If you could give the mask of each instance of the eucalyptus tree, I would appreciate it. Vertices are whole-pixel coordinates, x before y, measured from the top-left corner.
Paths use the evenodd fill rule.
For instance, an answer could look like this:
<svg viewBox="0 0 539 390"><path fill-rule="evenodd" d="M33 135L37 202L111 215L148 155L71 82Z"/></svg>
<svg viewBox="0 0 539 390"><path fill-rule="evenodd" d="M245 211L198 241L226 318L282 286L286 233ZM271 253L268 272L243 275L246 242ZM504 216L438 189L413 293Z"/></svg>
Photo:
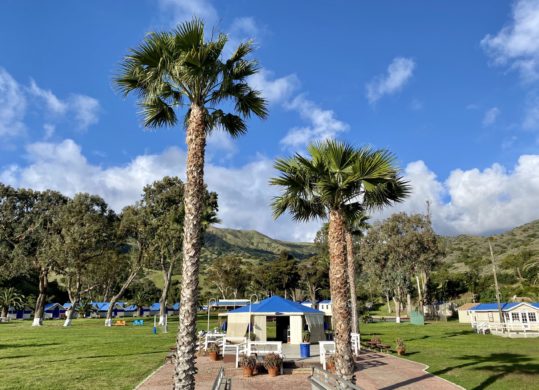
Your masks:
<svg viewBox="0 0 539 390"><path fill-rule="evenodd" d="M117 303L131 284L143 269L144 265L148 264L148 251L149 243L152 238L152 233L149 227L150 223L144 208L141 204L138 203L133 206L128 206L122 211L116 231L114 232L117 239L115 242L115 248L109 248L109 254L112 258L116 271L121 277L117 279L118 287L109 301L109 305L105 320L105 326L112 326L112 316Z"/></svg>
<svg viewBox="0 0 539 390"><path fill-rule="evenodd" d="M66 313L66 318L64 326L70 326L74 312L77 307L82 296L96 287L96 285L87 285L89 264L97 259L110 249L113 239L114 222L118 218L101 197L84 193L78 193L60 209L58 221L59 231L53 243L53 250L57 260L56 271L63 276L71 307Z"/></svg>
<svg viewBox="0 0 539 390"><path fill-rule="evenodd" d="M391 216L383 222L371 228L368 235L363 240L363 256L370 265L367 269L374 270L384 285L392 291L396 312L396 321L400 323L400 313L404 297L410 293L413 286L413 278L419 272L424 272L427 279L438 258L444 254L440 241L431 228L429 219L421 214L410 215L399 213ZM418 284L418 292L420 305L425 293Z"/></svg>
<svg viewBox="0 0 539 390"><path fill-rule="evenodd" d="M357 304L356 281L356 257L354 253L354 248L357 247L354 237L361 237L364 231L369 228L368 222L369 217L363 213L359 213L359 214L352 212L346 222L346 229L345 233L346 237L347 263L350 292L350 296L352 319L352 333L358 333L358 315Z"/></svg>
<svg viewBox="0 0 539 390"><path fill-rule="evenodd" d="M354 363L350 342L350 294L346 253L346 227L347 215L359 215L363 210L363 204L388 205L403 199L408 194L408 186L400 177L392 154L384 150L375 150L366 147L358 150L345 143L332 140L328 140L321 143L312 144L307 148L309 158L296 153L294 157L276 160L275 167L280 172L280 176L271 180L270 184L282 187L282 193L274 199L272 205L275 218L288 211L296 221L305 221L317 218L329 218L328 237L330 264L329 274L333 316L335 325L336 361L336 368L339 375L348 380L353 380Z"/></svg>
<svg viewBox="0 0 539 390"><path fill-rule="evenodd" d="M312 307L316 309L317 301L317 296L322 288L327 288L328 278L328 265L327 256L315 255L301 262L301 266L297 268L300 276L300 284L305 290L310 300Z"/></svg>
<svg viewBox="0 0 539 390"><path fill-rule="evenodd" d="M33 326L42 326L43 314L49 280L49 275L55 264L56 260L51 244L58 231L57 221L60 208L67 203L67 198L58 192L49 190L40 192L27 189L16 189L0 184L0 256L5 260L9 258L9 266L5 266L3 274L12 276L34 270L38 275L38 296L35 303Z"/></svg>
<svg viewBox="0 0 539 390"><path fill-rule="evenodd" d="M178 124L178 110L185 108L184 125L186 129L187 151L182 276L180 323L177 341L177 355L174 385L176 389L193 389L195 384L196 322L199 268L202 239L201 225L203 209L205 149L207 135L218 127L235 138L247 131L246 119L253 115L263 118L267 116L266 102L256 90L252 89L247 78L257 73L259 69L255 61L248 58L253 49L251 41L240 43L228 59L224 59L223 51L228 40L226 34L218 34L214 39L206 40L204 24L201 20L195 19L180 25L173 31L148 34L144 42L125 57L120 75L116 79L116 83L124 95L137 92L144 119L144 125L148 127L173 126ZM226 108L231 108L233 112L225 113Z"/></svg>

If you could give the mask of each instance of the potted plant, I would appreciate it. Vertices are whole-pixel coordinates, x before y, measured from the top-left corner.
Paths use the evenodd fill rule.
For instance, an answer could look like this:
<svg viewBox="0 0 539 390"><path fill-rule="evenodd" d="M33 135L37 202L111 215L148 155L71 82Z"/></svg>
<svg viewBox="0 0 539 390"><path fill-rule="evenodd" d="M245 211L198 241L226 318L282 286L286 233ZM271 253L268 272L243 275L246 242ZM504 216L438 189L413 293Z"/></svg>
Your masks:
<svg viewBox="0 0 539 390"><path fill-rule="evenodd" d="M335 356L332 354L328 355L326 355L326 369L332 373L335 373L336 369L335 368Z"/></svg>
<svg viewBox="0 0 539 390"><path fill-rule="evenodd" d="M256 367L257 362L255 357L253 356L249 356L243 355L240 360L239 364L243 369L243 376L245 377L249 377L253 376L253 373Z"/></svg>
<svg viewBox="0 0 539 390"><path fill-rule="evenodd" d="M212 343L208 345L207 350L209 356L212 361L217 361L219 356L219 351L220 351L219 347L216 343Z"/></svg>
<svg viewBox="0 0 539 390"><path fill-rule="evenodd" d="M254 333L250 333L249 338L250 341L256 341L256 334Z"/></svg>
<svg viewBox="0 0 539 390"><path fill-rule="evenodd" d="M398 355L400 356L404 355L406 351L406 347L402 339L398 338L396 340L396 350Z"/></svg>
<svg viewBox="0 0 539 390"><path fill-rule="evenodd" d="M270 377L274 377L278 375L283 361L281 357L277 354L273 353L268 353L264 358L264 363L263 363L268 372Z"/></svg>

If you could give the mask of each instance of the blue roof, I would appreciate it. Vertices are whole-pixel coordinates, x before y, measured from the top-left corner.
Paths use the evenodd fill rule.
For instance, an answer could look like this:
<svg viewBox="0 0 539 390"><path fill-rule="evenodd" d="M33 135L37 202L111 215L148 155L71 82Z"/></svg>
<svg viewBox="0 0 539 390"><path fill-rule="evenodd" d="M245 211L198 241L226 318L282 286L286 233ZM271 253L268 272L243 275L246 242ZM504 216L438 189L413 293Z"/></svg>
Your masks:
<svg viewBox="0 0 539 390"><path fill-rule="evenodd" d="M175 302L172 306L173 310L177 311L177 309L178 311L180 307L180 303L178 301L176 304Z"/></svg>
<svg viewBox="0 0 539 390"><path fill-rule="evenodd" d="M158 302L154 303L153 302L150 306L150 311L159 311L160 309L160 303Z"/></svg>
<svg viewBox="0 0 539 390"><path fill-rule="evenodd" d="M91 302L92 307L98 311L108 311L110 303L111 302ZM116 307L117 311L118 309L122 310L123 309L122 305L118 302L116 302Z"/></svg>
<svg viewBox="0 0 539 390"><path fill-rule="evenodd" d="M49 304L45 304L44 309L44 310L48 310L53 308L53 307L57 305L60 306L60 309L65 309L61 304L57 303L47 303Z"/></svg>
<svg viewBox="0 0 539 390"><path fill-rule="evenodd" d="M248 313L249 311L253 313L271 313L275 312L292 313L310 313L323 314L323 312L283 298L279 296L273 296L263 300L258 303L242 307L228 312L229 313Z"/></svg>
<svg viewBox="0 0 539 390"><path fill-rule="evenodd" d="M498 307L497 303L482 303L475 306L468 310L475 311L497 311ZM508 303L501 303L501 307L502 311L505 311L510 310L519 305L524 304L530 305L534 307L539 309L539 302L528 303L524 302L512 302Z"/></svg>
<svg viewBox="0 0 539 390"><path fill-rule="evenodd" d="M126 307L124 307L124 311L136 311L138 309L137 305L131 304L133 305L130 305Z"/></svg>
<svg viewBox="0 0 539 390"><path fill-rule="evenodd" d="M331 300L323 300L318 303L320 304L331 304Z"/></svg>

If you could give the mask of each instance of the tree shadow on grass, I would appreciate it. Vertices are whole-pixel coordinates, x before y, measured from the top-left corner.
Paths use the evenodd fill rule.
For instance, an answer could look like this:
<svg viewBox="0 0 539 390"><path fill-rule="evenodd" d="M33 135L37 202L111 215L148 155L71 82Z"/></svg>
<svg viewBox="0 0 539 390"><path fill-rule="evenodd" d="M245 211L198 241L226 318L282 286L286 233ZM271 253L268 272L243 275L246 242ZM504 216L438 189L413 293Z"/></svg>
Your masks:
<svg viewBox="0 0 539 390"><path fill-rule="evenodd" d="M462 330L460 331L455 331L447 333L443 336L439 337L442 338L448 338L460 336L467 335L474 333L473 330Z"/></svg>
<svg viewBox="0 0 539 390"><path fill-rule="evenodd" d="M19 348L36 348L49 346L53 346L60 345L60 343L51 343L31 344L28 343L24 344L0 344L0 350L4 349Z"/></svg>
<svg viewBox="0 0 539 390"><path fill-rule="evenodd" d="M467 362L432 372L432 374L437 375L445 374L451 370L468 367L473 367L474 370L492 373L478 385L469 390L481 390L486 388L509 374L537 375L539 371L539 364L533 363L529 363L533 359L526 355L511 353L492 353L488 355L463 355L456 358Z"/></svg>

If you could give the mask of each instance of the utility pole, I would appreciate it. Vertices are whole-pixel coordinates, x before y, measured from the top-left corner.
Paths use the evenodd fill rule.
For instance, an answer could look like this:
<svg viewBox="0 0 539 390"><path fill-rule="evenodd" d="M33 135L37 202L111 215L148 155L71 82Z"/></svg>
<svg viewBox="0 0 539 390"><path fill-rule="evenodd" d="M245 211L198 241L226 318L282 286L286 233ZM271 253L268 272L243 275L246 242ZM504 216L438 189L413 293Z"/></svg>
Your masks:
<svg viewBox="0 0 539 390"><path fill-rule="evenodd" d="M501 306L500 298L499 285L498 287L497 275L496 266L491 242L490 237L488 240L489 246L492 265L493 271L494 280L495 284L496 296L500 321L501 323L505 323L504 319ZM503 331L505 332L505 328Z"/></svg>

